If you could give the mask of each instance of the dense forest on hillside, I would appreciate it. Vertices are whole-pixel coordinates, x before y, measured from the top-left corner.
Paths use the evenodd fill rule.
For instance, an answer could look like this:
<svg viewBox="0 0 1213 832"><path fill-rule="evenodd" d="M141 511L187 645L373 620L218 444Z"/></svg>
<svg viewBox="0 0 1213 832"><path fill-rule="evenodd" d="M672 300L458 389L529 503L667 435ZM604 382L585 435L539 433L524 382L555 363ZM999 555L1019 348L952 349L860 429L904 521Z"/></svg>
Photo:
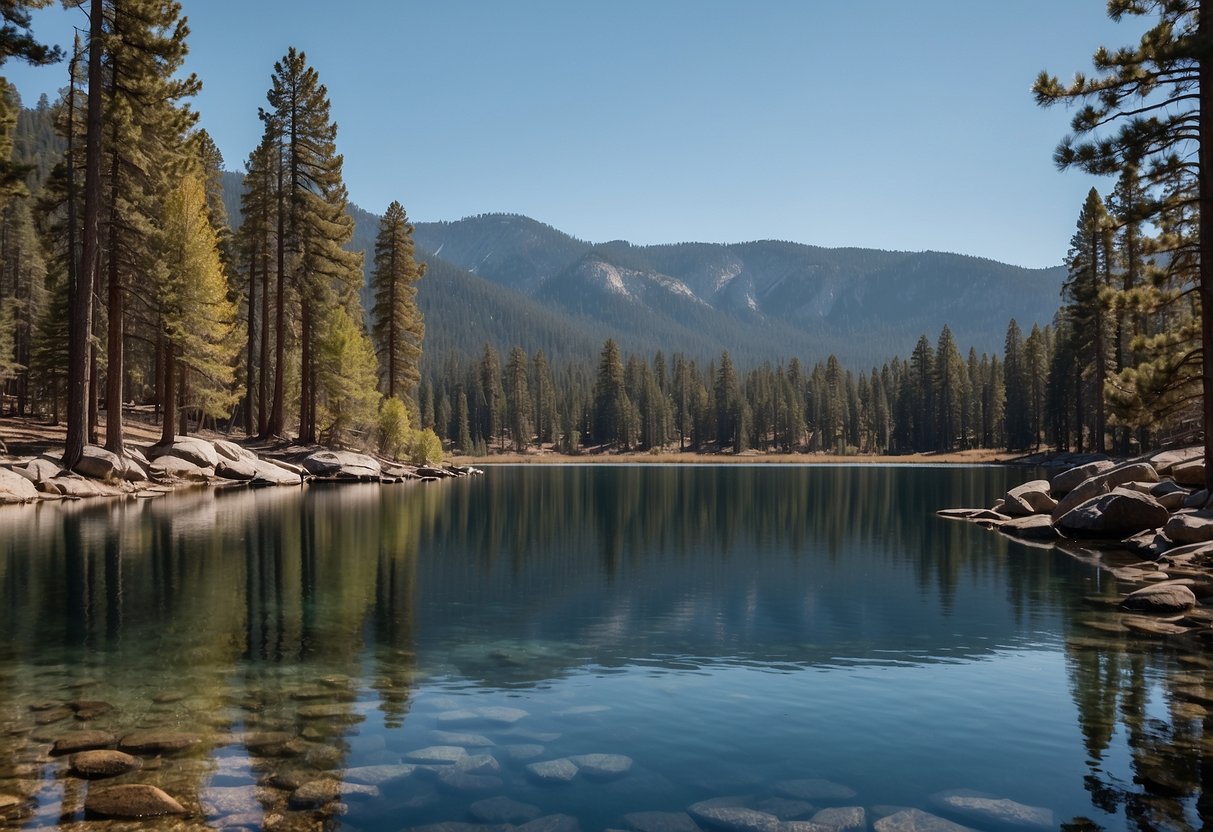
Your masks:
<svg viewBox="0 0 1213 832"><path fill-rule="evenodd" d="M960 255L821 248L786 242L636 246L620 241L594 245L522 216L497 214L414 226L399 201L374 214L350 204L327 90L302 51L291 48L270 70L260 141L233 174L189 105L202 80L180 74L188 36L179 4L132 0L90 0L90 31L65 54L36 42L23 3L13 4L10 59L62 66L63 94L26 109L10 84L0 89L0 377L5 411L67 422L69 466L87 441L124 452L124 403L152 408L166 440L207 423L262 437L285 437L434 459L445 445L461 451L553 445L567 450L656 448L822 450L854 452L1053 447L1121 451L1208 433L1200 349L1213 259L1201 257L1198 206L1207 176L1192 153L1191 59L1125 52L1108 65L1103 97L1083 81L1067 88L1045 73L1036 82L1039 103L1098 99L1074 117L1075 134L1058 148L1057 163L1118 177L1112 189L1087 196L1064 269L1027 270ZM1175 110L1169 122L1144 121L1129 107L1142 66L1171 85L1156 105ZM1182 5L1160 10L1159 36L1186 44L1193 12ZM1120 118L1135 128L1114 139L1090 139L1099 125Z"/></svg>

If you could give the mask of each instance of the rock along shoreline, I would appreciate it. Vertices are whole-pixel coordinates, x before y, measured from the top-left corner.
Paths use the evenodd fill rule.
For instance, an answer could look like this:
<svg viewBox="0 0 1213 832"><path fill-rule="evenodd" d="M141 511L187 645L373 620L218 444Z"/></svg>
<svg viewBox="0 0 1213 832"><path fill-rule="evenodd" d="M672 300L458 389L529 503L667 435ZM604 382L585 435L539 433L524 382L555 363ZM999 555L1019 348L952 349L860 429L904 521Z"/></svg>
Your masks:
<svg viewBox="0 0 1213 832"><path fill-rule="evenodd" d="M262 455L242 445L227 440L180 437L168 444L128 445L123 457L94 445L85 446L83 456L73 470L66 470L53 452L0 464L0 505L35 502L41 500L74 500L96 497L152 498L183 488L207 487L222 488L300 487L309 483L364 483L397 484L409 482L429 483L448 478L476 475L484 472L471 466L418 466L400 463L357 452L310 447L287 446Z"/></svg>
<svg viewBox="0 0 1213 832"><path fill-rule="evenodd" d="M942 518L972 522L1029 544L1055 546L1111 571L1117 579L1139 587L1119 598L1118 607L1127 612L1165 616L1184 615L1180 620L1136 620L1136 631L1154 635L1178 635L1198 631L1213 638L1213 618L1196 609L1202 600L1213 599L1213 511L1205 508L1210 494L1203 488L1205 471L1202 448L1192 447L1125 461L1069 457L1048 462L1055 472L1046 479L1031 480L1009 490L989 508L942 509L935 513ZM1102 555L1123 552L1125 563L1106 562Z"/></svg>

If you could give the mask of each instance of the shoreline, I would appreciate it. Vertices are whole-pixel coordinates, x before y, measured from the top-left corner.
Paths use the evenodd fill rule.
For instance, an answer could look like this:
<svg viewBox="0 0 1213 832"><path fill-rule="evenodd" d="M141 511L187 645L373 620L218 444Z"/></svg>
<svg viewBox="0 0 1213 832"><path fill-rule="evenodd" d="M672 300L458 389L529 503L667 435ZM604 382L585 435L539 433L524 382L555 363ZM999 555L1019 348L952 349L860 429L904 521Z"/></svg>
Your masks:
<svg viewBox="0 0 1213 832"><path fill-rule="evenodd" d="M989 449L975 449L968 451L892 455L888 454L872 455L863 454L847 455L816 453L780 453L746 452L741 454L723 453L681 452L674 451L655 454L648 452L562 454L546 450L521 453L513 452L484 455L452 455L447 457L446 462L482 466L505 465L599 465L603 464L630 465L838 465L856 466L925 465L1040 465L1044 458L1036 454L1028 456Z"/></svg>

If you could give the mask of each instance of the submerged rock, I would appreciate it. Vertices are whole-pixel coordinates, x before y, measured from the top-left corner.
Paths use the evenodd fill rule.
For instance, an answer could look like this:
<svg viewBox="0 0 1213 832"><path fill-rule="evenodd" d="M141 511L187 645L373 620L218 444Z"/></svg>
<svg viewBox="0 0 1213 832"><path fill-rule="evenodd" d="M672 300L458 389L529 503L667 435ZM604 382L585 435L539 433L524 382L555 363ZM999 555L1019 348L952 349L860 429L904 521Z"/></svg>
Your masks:
<svg viewBox="0 0 1213 832"><path fill-rule="evenodd" d="M117 737L108 732L96 730L87 730L85 731L73 731L57 739L54 743L50 753L54 756L58 756L86 751L112 747L117 741Z"/></svg>
<svg viewBox="0 0 1213 832"><path fill-rule="evenodd" d="M178 752L200 744L202 738L195 734L181 732L154 730L135 731L122 737L119 743L119 749L127 753L143 755L158 755Z"/></svg>
<svg viewBox="0 0 1213 832"><path fill-rule="evenodd" d="M918 809L905 809L879 819L873 825L876 832L974 832L969 828Z"/></svg>
<svg viewBox="0 0 1213 832"><path fill-rule="evenodd" d="M721 832L781 832L781 822L776 816L745 807L713 805L713 801L706 801L689 806L686 812L701 826Z"/></svg>
<svg viewBox="0 0 1213 832"><path fill-rule="evenodd" d="M832 832L864 832L867 828L867 821L865 808L856 806L848 807L828 808L817 812L811 819L812 823Z"/></svg>
<svg viewBox="0 0 1213 832"><path fill-rule="evenodd" d="M432 740L442 745L454 745L466 747L494 747L494 741L480 734L454 732L439 730L433 730L429 735Z"/></svg>
<svg viewBox="0 0 1213 832"><path fill-rule="evenodd" d="M453 768L464 773L475 775L491 775L500 774L501 766L495 757L487 754L480 754L471 756L466 756L453 764Z"/></svg>
<svg viewBox="0 0 1213 832"><path fill-rule="evenodd" d="M563 814L555 814L540 817L516 827L515 832L580 832L580 825L577 819L571 816Z"/></svg>
<svg viewBox="0 0 1213 832"><path fill-rule="evenodd" d="M303 783L292 792L289 801L289 806L293 809L313 809L338 800L342 792L342 783L338 780L331 778L324 778Z"/></svg>
<svg viewBox="0 0 1213 832"><path fill-rule="evenodd" d="M440 771L438 777L439 782L448 789L461 792L480 792L498 789L503 785L502 779L498 776L473 774L462 771L455 766L450 766Z"/></svg>
<svg viewBox="0 0 1213 832"><path fill-rule="evenodd" d="M817 811L817 807L806 801L780 797L771 797L761 801L752 807L760 811L774 815L783 821L802 819L809 817Z"/></svg>
<svg viewBox="0 0 1213 832"><path fill-rule="evenodd" d="M129 784L89 790L85 803L86 815L97 817L115 819L133 819L185 814L186 811L179 802L158 787L140 784Z"/></svg>
<svg viewBox="0 0 1213 832"><path fill-rule="evenodd" d="M436 764L453 764L469 756L467 750L458 746L431 746L411 751L404 755L407 760L417 763Z"/></svg>
<svg viewBox="0 0 1213 832"><path fill-rule="evenodd" d="M200 796L203 809L208 816L229 816L256 812L261 806L260 797L269 791L254 785L224 787L216 787L212 785L204 790Z"/></svg>
<svg viewBox="0 0 1213 832"><path fill-rule="evenodd" d="M576 764L565 758L555 760L533 763L526 765L526 771L529 776L540 782L557 784L569 782L577 776L579 770Z"/></svg>
<svg viewBox="0 0 1213 832"><path fill-rule="evenodd" d="M499 824L512 824L523 823L539 818L543 811L537 806L520 802L505 796L497 796L472 803L469 807L470 814L477 820L484 823ZM659 830L641 830L638 832L659 832Z"/></svg>
<svg viewBox="0 0 1213 832"><path fill-rule="evenodd" d="M774 791L782 796L809 801L818 800L832 800L839 801L850 800L856 796L857 792L852 788L823 779L811 778L780 781L774 784Z"/></svg>
<svg viewBox="0 0 1213 832"><path fill-rule="evenodd" d="M568 759L578 767L581 773L592 779L611 779L625 775L632 767L633 761L630 757L616 754L588 754L572 756Z"/></svg>
<svg viewBox="0 0 1213 832"><path fill-rule="evenodd" d="M417 771L417 766L406 764L385 764L379 765L363 766L345 769L341 774L341 779L354 784L379 786L385 783L401 780L411 777Z"/></svg>
<svg viewBox="0 0 1213 832"><path fill-rule="evenodd" d="M481 707L475 708L452 710L439 713L435 719L440 726L447 726L469 724L483 721L492 723L511 724L529 715L526 711L520 709L504 707Z"/></svg>
<svg viewBox="0 0 1213 832"><path fill-rule="evenodd" d="M700 832L699 828L689 815L684 812L671 812L648 811L630 813L623 816L626 826L634 832Z"/></svg>
<svg viewBox="0 0 1213 832"><path fill-rule="evenodd" d="M140 768L142 764L138 758L116 750L90 750L77 753L70 758L69 767L74 775L87 779L95 779L106 778L125 774Z"/></svg>
<svg viewBox="0 0 1213 832"><path fill-rule="evenodd" d="M956 790L935 795L932 801L948 810L981 825L1039 829L1053 829L1057 826L1052 809L1030 806L1006 798L997 798L977 792L965 790Z"/></svg>

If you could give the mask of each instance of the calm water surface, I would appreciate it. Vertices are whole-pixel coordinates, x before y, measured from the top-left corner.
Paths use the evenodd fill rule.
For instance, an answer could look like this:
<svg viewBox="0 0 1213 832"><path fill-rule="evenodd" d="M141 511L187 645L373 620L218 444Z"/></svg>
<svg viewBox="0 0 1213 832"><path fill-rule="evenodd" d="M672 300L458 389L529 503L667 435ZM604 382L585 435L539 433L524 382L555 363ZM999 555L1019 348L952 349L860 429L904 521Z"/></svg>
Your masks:
<svg viewBox="0 0 1213 832"><path fill-rule="evenodd" d="M586 830L645 826L631 812L680 812L697 801L728 796L774 814L805 819L824 807L864 806L868 824L897 807L918 807L979 828L1005 828L988 817L957 815L938 796L962 788L1050 810L1056 827L1085 817L1107 829L1196 829L1213 816L1200 787L1213 776L1204 706L1213 706L1212 661L1165 646L1102 632L1113 616L1083 603L1084 596L1117 592L1108 574L1054 549L1031 548L932 514L938 507L988 504L1025 474L1001 467L494 467L483 477L420 487L351 486L174 495L151 501L21 507L0 511L0 822L15 829L81 822L89 785L68 775L65 758L49 756L51 743L81 729L182 731L198 742L113 781L159 784L189 809L194 826L390 830L488 817L481 801L501 794L535 808L519 815L569 814ZM595 772L592 762L565 784L544 783L527 765L594 753L626 772ZM327 775L347 784L339 805L292 810L289 789Z"/></svg>

